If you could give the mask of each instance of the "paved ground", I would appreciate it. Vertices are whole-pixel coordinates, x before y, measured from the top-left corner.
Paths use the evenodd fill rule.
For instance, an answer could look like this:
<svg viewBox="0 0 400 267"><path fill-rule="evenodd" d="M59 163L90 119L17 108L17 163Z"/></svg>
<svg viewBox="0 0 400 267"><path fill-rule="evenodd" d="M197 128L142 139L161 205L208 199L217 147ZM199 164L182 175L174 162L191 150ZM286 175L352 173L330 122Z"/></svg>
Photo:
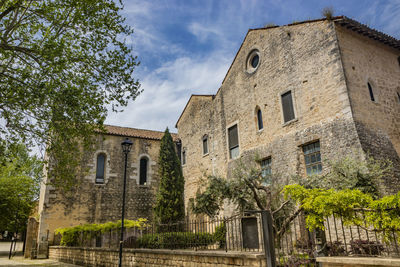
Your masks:
<svg viewBox="0 0 400 267"><path fill-rule="evenodd" d="M76 267L76 265L69 264L65 263L61 263L53 260L48 259L40 260L39 259L35 260L25 259L21 256L17 256L13 257L10 261L7 256L0 256L0 266L19 266L23 267L28 266L38 266L59 267Z"/></svg>
<svg viewBox="0 0 400 267"><path fill-rule="evenodd" d="M19 266L23 267L28 266L38 266L61 267L75 267L76 265L69 264L65 263L61 263L53 260L46 259L42 259L32 260L23 258L22 253L22 248L23 244L22 242L18 242L16 246L16 256L12 257L10 261L8 258L10 247L10 242L0 242L0 266Z"/></svg>

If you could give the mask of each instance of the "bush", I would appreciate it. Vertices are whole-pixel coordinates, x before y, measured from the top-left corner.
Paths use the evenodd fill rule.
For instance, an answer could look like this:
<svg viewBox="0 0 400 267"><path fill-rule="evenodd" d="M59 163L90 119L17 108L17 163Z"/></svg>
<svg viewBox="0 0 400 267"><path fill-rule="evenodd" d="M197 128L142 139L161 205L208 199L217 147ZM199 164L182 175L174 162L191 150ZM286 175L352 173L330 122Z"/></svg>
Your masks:
<svg viewBox="0 0 400 267"><path fill-rule="evenodd" d="M327 246L326 248L328 256L344 256L346 251L345 250L343 243L339 241L335 241L331 242L327 242Z"/></svg>
<svg viewBox="0 0 400 267"><path fill-rule="evenodd" d="M381 255L383 250L384 250L384 246L380 243L375 241L363 240L351 240L350 244L352 252L357 255Z"/></svg>
<svg viewBox="0 0 400 267"><path fill-rule="evenodd" d="M225 247L226 243L226 227L225 223L221 223L220 225L216 227L214 235L214 240L217 242L219 242L219 247L221 248Z"/></svg>
<svg viewBox="0 0 400 267"><path fill-rule="evenodd" d="M215 242L215 239L213 235L208 233L203 233L181 232L168 232L166 233L146 234L136 240L136 244L133 246L140 248L163 249L181 249L193 247L206 246L211 244Z"/></svg>
<svg viewBox="0 0 400 267"><path fill-rule="evenodd" d="M98 235L98 234L113 230L117 230L121 228L121 220L115 222L109 222L102 224L87 224L64 228L60 228L55 231L56 236L60 233L61 237L60 246L81 246L83 245L80 240L81 235L84 237L82 241L86 241ZM124 224L125 228L137 228L141 229L145 227L147 220L141 218L137 220L124 220Z"/></svg>

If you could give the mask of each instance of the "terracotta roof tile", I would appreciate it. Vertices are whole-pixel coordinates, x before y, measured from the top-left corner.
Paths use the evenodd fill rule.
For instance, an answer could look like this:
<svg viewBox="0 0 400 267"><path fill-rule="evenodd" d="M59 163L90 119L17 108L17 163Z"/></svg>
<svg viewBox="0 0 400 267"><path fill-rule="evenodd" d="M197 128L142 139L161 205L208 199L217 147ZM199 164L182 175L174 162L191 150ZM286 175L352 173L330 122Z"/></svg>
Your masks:
<svg viewBox="0 0 400 267"><path fill-rule="evenodd" d="M149 130L133 128L116 126L110 125L104 125L104 127L109 135L114 135L132 137L147 139L156 140L161 140L165 132ZM174 141L178 141L178 137L177 134L173 133L171 133L172 136Z"/></svg>

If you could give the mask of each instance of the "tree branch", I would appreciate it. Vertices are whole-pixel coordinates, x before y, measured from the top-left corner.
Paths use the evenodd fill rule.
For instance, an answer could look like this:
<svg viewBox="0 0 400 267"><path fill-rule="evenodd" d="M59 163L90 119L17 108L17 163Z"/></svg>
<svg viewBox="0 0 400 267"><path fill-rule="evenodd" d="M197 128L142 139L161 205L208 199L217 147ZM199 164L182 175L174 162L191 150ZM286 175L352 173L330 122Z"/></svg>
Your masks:
<svg viewBox="0 0 400 267"><path fill-rule="evenodd" d="M284 221L279 231L277 231L277 235L278 239L284 234L287 228L290 224L298 215L303 209L304 208L300 208L289 217Z"/></svg>
<svg viewBox="0 0 400 267"><path fill-rule="evenodd" d="M8 8L0 14L0 20L1 20L6 16L12 11L18 7L22 1L23 0L21 0L17 2L13 5ZM6 1L2 1L2 5L4 5L4 2Z"/></svg>
<svg viewBox="0 0 400 267"><path fill-rule="evenodd" d="M264 210L265 209L264 205L262 205L261 201L254 187L248 179L244 179L245 182L252 192L257 205L261 210Z"/></svg>
<svg viewBox="0 0 400 267"><path fill-rule="evenodd" d="M272 215L273 215L281 210L285 205L289 203L289 200L288 200L284 202L283 202L279 208L278 208L274 211L272 211Z"/></svg>

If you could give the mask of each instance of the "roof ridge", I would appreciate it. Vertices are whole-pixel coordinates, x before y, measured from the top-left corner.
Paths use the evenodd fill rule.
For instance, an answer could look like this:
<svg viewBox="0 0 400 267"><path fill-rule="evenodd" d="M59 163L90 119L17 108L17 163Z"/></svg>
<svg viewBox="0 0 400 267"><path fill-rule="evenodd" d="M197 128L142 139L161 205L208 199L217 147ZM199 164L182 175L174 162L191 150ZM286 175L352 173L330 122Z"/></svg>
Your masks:
<svg viewBox="0 0 400 267"><path fill-rule="evenodd" d="M148 129L136 128L132 127L122 126L107 124L103 124L103 126L108 127L108 126L112 127L116 127L126 129L130 129L142 131L149 131L153 132L164 133L164 131L154 130Z"/></svg>

